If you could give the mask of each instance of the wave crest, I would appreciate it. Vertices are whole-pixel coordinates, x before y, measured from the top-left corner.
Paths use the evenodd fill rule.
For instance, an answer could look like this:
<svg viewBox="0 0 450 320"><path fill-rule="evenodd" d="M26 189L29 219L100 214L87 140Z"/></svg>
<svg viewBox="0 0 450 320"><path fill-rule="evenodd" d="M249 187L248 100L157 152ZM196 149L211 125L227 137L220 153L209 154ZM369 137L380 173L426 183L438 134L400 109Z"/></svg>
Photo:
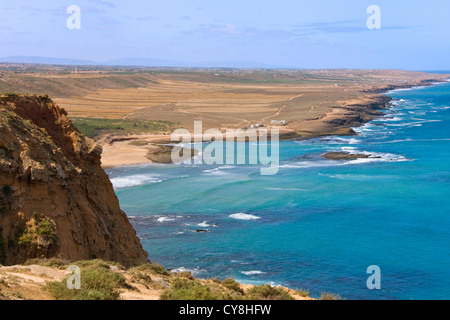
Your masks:
<svg viewBox="0 0 450 320"><path fill-rule="evenodd" d="M229 217L234 219L241 220L257 220L261 218L259 217L254 215L243 213L235 213L237 214L233 214L229 215Z"/></svg>

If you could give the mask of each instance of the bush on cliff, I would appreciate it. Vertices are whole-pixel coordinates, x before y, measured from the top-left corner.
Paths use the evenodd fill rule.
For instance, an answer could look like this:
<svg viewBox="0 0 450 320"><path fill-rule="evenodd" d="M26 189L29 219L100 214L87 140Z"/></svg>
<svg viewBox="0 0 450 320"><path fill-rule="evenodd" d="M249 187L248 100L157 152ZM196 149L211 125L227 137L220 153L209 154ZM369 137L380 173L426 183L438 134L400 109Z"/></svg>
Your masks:
<svg viewBox="0 0 450 320"><path fill-rule="evenodd" d="M285 289L276 287L267 284L265 285L256 286L248 290L246 298L252 300L293 300L293 298Z"/></svg>
<svg viewBox="0 0 450 320"><path fill-rule="evenodd" d="M27 250L27 255L33 257L47 257L48 251L58 243L58 236L56 232L56 224L49 218L41 214L33 213L32 218L24 225L17 227L17 242L19 246Z"/></svg>
<svg viewBox="0 0 450 320"><path fill-rule="evenodd" d="M197 280L193 280L178 278L173 280L170 289L165 290L160 297L161 300L218 300L223 299L223 297L212 292L207 286L203 285Z"/></svg>
<svg viewBox="0 0 450 320"><path fill-rule="evenodd" d="M322 292L321 296L319 300L342 300L342 298L338 295L337 295L330 293L325 293L327 292L323 293Z"/></svg>
<svg viewBox="0 0 450 320"><path fill-rule="evenodd" d="M239 293L244 294L243 290L241 289L240 284L233 279L231 278L226 278L222 283L222 284L224 287Z"/></svg>
<svg viewBox="0 0 450 320"><path fill-rule="evenodd" d="M154 274L166 276L169 275L169 274L163 266L155 262L151 263L150 262L132 268L129 270L134 271L149 272L150 274Z"/></svg>

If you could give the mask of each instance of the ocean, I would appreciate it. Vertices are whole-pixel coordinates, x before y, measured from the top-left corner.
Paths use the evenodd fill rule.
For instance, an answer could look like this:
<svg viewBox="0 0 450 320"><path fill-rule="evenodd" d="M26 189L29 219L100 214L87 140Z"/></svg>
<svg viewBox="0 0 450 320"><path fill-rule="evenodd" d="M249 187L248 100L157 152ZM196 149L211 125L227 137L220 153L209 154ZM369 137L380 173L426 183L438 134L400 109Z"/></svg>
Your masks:
<svg viewBox="0 0 450 320"><path fill-rule="evenodd" d="M256 165L165 165L151 164L107 169L122 207L129 217L151 259L175 271L190 270L196 277L221 279L232 277L243 283L257 284L268 283L309 290L312 297L320 297L322 292L331 292L347 299L450 299L450 278L447 273L450 264L450 83L441 83L434 86L392 91L387 94L393 98L392 107L377 119L355 129L357 135L349 137L334 136L301 141L280 141L280 168L278 174L264 177ZM368 159L348 160L326 160L320 155L332 150L371 155ZM381 273L381 290L368 290L366 283L368 277L367 268L372 265L379 266ZM198 228L210 231L199 233Z"/></svg>

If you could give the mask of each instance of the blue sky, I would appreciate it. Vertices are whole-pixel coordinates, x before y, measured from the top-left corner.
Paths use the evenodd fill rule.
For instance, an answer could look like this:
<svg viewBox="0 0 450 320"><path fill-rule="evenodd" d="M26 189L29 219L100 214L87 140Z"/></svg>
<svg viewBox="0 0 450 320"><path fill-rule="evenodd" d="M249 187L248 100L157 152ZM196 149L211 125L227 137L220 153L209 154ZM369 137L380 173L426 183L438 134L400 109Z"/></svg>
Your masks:
<svg viewBox="0 0 450 320"><path fill-rule="evenodd" d="M45 1L21 0L10 1L0 0L1 17L0 22L0 57L15 56L39 56L104 61L124 58L137 57L193 62L213 62L219 64L228 61L244 61L267 65L303 68L393 68L415 70L450 70L450 18L450 0L368 0L316 0L312 1L294 0L225 0L168 0L162 1L146 0L49 0ZM66 8L70 5L78 5L81 9L81 30L69 30L66 26L67 15ZM369 16L366 12L368 5L378 5L381 9L381 30L369 30L365 24Z"/></svg>

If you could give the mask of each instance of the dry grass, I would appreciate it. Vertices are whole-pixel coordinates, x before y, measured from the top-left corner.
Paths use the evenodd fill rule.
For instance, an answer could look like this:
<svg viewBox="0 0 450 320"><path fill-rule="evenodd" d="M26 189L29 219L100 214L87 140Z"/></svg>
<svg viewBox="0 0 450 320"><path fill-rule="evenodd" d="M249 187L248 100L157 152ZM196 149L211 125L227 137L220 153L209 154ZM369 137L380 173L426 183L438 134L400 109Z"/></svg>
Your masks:
<svg viewBox="0 0 450 320"><path fill-rule="evenodd" d="M159 120L179 123L183 128L192 129L194 120L203 120L204 127L217 128L246 127L255 123L263 123L270 125L271 120L285 120L290 121L310 119L322 116L334 107L342 107L346 101L358 102L364 95L360 91L371 90L391 84L396 85L420 81L432 77L446 77L414 72L379 70L310 70L304 71L280 70L153 70L146 68L130 71L108 70L98 70L84 71L78 74L70 74L70 69L60 70L49 66L47 71L30 69L17 73L0 70L0 92L12 91L22 93L46 93L60 105L66 109L71 117L93 117L113 119Z"/></svg>

